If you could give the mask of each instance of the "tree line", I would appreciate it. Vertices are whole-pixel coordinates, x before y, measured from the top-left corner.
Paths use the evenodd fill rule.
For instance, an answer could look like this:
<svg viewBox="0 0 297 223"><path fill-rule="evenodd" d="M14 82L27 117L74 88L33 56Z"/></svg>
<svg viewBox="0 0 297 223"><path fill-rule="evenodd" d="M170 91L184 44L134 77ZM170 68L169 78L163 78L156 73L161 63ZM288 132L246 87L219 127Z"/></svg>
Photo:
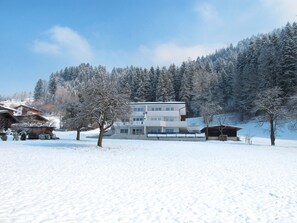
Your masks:
<svg viewBox="0 0 297 223"><path fill-rule="evenodd" d="M294 22L272 32L251 37L241 41L235 46L231 45L217 51L210 55L192 60L185 61L179 66L173 64L167 67L158 67L145 68L132 66L124 68L113 68L109 73L104 66L93 66L89 64L80 64L79 66L67 67L57 72L51 74L49 80L38 80L34 92L35 103L47 111L61 111L60 107L79 95L82 90L91 82L102 74L109 77L117 91L128 95L129 100L134 102L143 101L186 101L188 116L198 116L205 113L205 107L210 104L225 112L236 112L241 114L242 119L247 119L257 114L266 113L263 109L256 109L259 98L271 91L276 91L277 98L281 98L279 106L292 113L292 98L296 98L297 64L297 24Z"/></svg>

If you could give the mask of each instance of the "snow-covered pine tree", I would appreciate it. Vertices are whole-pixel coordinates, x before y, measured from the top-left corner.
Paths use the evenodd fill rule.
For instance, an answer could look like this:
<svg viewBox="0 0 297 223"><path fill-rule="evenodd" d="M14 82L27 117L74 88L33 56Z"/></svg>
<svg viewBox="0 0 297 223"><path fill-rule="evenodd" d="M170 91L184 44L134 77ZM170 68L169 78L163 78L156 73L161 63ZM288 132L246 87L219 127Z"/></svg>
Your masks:
<svg viewBox="0 0 297 223"><path fill-rule="evenodd" d="M36 84L34 90L34 101L36 101L43 100L45 96L45 90L46 86L45 85L45 81L41 79L39 79Z"/></svg>
<svg viewBox="0 0 297 223"><path fill-rule="evenodd" d="M282 33L283 42L282 43L282 56L283 54L281 66L282 64L282 71L278 81L280 85L279 85L286 96L291 96L294 92L297 81L297 74L296 70L297 58L297 47L296 43L294 39L294 32L292 26L288 23L284 29Z"/></svg>
<svg viewBox="0 0 297 223"><path fill-rule="evenodd" d="M188 61L186 64L185 69L180 69L181 73L181 82L179 99L180 101L184 101L186 103L187 109L192 114L190 106L193 94L192 89L193 91L193 81L194 71L195 61Z"/></svg>
<svg viewBox="0 0 297 223"><path fill-rule="evenodd" d="M173 101L175 97L174 93L173 84L173 78L170 72L167 71L166 67L162 67L159 77L156 90L156 101L160 101L164 102L169 101Z"/></svg>
<svg viewBox="0 0 297 223"><path fill-rule="evenodd" d="M149 73L146 69L142 70L141 68L141 73L140 78L141 80L140 85L138 90L139 100L140 101L150 101L151 97L151 91L152 93L151 86L151 82Z"/></svg>
<svg viewBox="0 0 297 223"><path fill-rule="evenodd" d="M55 94L57 89L57 85L56 78L54 75L55 74L51 74L48 85L48 98L50 102L54 102L55 98Z"/></svg>

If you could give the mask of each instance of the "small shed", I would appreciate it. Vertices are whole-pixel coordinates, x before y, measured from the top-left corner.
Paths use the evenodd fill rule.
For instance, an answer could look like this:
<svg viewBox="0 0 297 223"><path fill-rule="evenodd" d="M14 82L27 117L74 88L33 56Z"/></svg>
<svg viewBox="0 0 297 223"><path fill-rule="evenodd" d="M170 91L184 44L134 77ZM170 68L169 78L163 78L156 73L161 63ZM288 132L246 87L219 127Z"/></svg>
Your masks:
<svg viewBox="0 0 297 223"><path fill-rule="evenodd" d="M237 133L241 128L240 127L225 125L219 125L215 126L209 126L208 129L208 139L213 140L233 140L237 141L238 140ZM206 134L207 130L207 127L204 127L201 131L201 132Z"/></svg>

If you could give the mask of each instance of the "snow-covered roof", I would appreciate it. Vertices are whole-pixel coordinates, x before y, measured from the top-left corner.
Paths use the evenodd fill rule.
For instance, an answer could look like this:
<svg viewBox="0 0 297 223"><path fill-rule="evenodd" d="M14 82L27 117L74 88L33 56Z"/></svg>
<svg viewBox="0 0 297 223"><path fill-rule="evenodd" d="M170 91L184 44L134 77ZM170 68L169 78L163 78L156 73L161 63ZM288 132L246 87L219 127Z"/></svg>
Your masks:
<svg viewBox="0 0 297 223"><path fill-rule="evenodd" d="M10 113L6 110L0 110L0 113Z"/></svg>
<svg viewBox="0 0 297 223"><path fill-rule="evenodd" d="M37 109L36 108L25 105L19 105L14 108L16 109L20 107L24 107L28 108L32 110L39 111L37 112L41 111Z"/></svg>
<svg viewBox="0 0 297 223"><path fill-rule="evenodd" d="M2 105L0 105L0 109L3 108L1 109L5 110L18 111L16 109L12 108Z"/></svg>

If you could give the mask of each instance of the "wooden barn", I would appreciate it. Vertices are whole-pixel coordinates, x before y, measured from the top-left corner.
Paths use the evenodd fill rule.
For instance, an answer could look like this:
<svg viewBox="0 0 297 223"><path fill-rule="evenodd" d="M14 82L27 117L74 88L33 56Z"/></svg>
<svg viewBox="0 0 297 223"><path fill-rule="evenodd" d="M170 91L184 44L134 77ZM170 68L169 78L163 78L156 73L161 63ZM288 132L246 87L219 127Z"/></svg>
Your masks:
<svg viewBox="0 0 297 223"><path fill-rule="evenodd" d="M220 125L216 126L209 126L208 129L208 139L213 140L233 140L237 141L238 140L237 133L241 128L233 126L223 125ZM200 131L203 133L207 134L207 127L205 127Z"/></svg>

